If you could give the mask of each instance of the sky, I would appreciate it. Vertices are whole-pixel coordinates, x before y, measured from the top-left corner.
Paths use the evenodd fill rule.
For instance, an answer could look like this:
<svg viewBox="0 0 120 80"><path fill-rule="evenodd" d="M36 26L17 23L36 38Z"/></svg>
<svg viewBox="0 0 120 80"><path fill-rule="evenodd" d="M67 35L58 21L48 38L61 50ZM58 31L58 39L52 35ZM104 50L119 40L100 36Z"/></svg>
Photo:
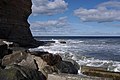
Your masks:
<svg viewBox="0 0 120 80"><path fill-rule="evenodd" d="M120 0L32 0L33 5L32 6L32 13L29 18L30 27L33 35L36 36L81 36L88 35L92 36L101 35L108 35L112 36L115 35L120 36Z"/></svg>

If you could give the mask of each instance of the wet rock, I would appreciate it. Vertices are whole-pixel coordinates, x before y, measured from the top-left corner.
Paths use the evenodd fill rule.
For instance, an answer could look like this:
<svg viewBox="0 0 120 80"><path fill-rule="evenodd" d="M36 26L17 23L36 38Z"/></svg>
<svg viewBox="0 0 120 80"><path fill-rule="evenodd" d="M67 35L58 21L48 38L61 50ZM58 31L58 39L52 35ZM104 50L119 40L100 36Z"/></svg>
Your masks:
<svg viewBox="0 0 120 80"><path fill-rule="evenodd" d="M64 41L60 41L61 44L66 44L66 42Z"/></svg>
<svg viewBox="0 0 120 80"><path fill-rule="evenodd" d="M86 75L89 76L101 77L108 78L112 78L114 80L119 80L120 78L120 72L115 72L107 71L107 69L96 67L82 66L81 68L81 72Z"/></svg>
<svg viewBox="0 0 120 80"><path fill-rule="evenodd" d="M59 73L63 73L74 74L78 74L78 70L71 62L67 61L62 61L55 66L57 69L58 69Z"/></svg>
<svg viewBox="0 0 120 80"><path fill-rule="evenodd" d="M110 78L94 77L90 77L82 75L78 75L68 74L48 74L48 80L114 80Z"/></svg>
<svg viewBox="0 0 120 80"><path fill-rule="evenodd" d="M81 69L80 68L80 66L75 60L71 59L65 59L62 61L67 61L72 63L77 70Z"/></svg>
<svg viewBox="0 0 120 80"><path fill-rule="evenodd" d="M52 44L56 42L54 41L44 41L45 45L43 46L50 46Z"/></svg>

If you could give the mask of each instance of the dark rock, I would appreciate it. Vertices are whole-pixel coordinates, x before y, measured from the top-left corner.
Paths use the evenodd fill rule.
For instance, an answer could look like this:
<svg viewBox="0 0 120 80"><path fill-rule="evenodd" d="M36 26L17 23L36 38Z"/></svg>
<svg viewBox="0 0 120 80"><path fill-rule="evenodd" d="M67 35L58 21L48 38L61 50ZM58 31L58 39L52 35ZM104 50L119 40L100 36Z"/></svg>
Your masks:
<svg viewBox="0 0 120 80"><path fill-rule="evenodd" d="M2 65L2 59L0 59L0 69Z"/></svg>
<svg viewBox="0 0 120 80"><path fill-rule="evenodd" d="M1 59L6 55L11 53L11 52L8 48L7 44L5 44L1 39L0 41L0 59Z"/></svg>
<svg viewBox="0 0 120 80"><path fill-rule="evenodd" d="M45 61L46 61L48 65L53 66L58 63L62 61L62 60L61 56L54 54L56 55L54 55L50 53L48 54L41 55L41 58Z"/></svg>
<svg viewBox="0 0 120 80"><path fill-rule="evenodd" d="M79 66L75 61L71 60L62 61L61 55L60 57L58 54L54 54L56 55L46 52L44 53L43 51L41 55L40 52L34 53L36 52L32 53L30 53L34 55L35 54L36 57L33 59L35 59L37 64L38 64L39 71L43 71L42 72L47 78L47 74L56 73L65 73L74 74L78 74Z"/></svg>
<svg viewBox="0 0 120 80"><path fill-rule="evenodd" d="M47 62L48 65L52 66L60 62L61 60L62 62L62 59L60 55L56 54L55 55L48 52L40 51L33 51L35 52L31 52L30 54L40 57L44 60L43 61Z"/></svg>
<svg viewBox="0 0 120 80"><path fill-rule="evenodd" d="M6 44L7 44L8 47L19 47L19 44L13 42L9 42L4 40L3 42Z"/></svg>
<svg viewBox="0 0 120 80"><path fill-rule="evenodd" d="M27 67L17 66L19 65L15 65L11 67L18 69L22 74L23 75L29 80L46 80L45 76L40 72L35 69L31 69Z"/></svg>
<svg viewBox="0 0 120 80"><path fill-rule="evenodd" d="M0 40L0 55L1 53L0 58L3 57L4 50L5 52L7 49L7 44L3 43L4 42Z"/></svg>
<svg viewBox="0 0 120 80"><path fill-rule="evenodd" d="M49 52L41 51L27 51L30 52L31 55L33 55L41 57L42 55L49 54Z"/></svg>
<svg viewBox="0 0 120 80"><path fill-rule="evenodd" d="M31 8L32 4L31 0L11 0L13 1L7 0L0 0L0 37L1 39L5 39L9 41L17 43L21 46L26 47L36 47L40 45L41 45L45 44L43 42L39 42L34 39L31 33L29 26L30 26L27 20L32 11Z"/></svg>
<svg viewBox="0 0 120 80"><path fill-rule="evenodd" d="M27 48L19 47L10 47L9 49L13 50L13 53L18 51L25 52L27 51Z"/></svg>
<svg viewBox="0 0 120 80"><path fill-rule="evenodd" d="M7 66L5 69L0 71L0 80L46 80L46 79L42 73L37 71L38 70L31 69L24 67L16 65L10 65L12 66Z"/></svg>
<svg viewBox="0 0 120 80"><path fill-rule="evenodd" d="M64 41L60 41L61 44L66 44L66 42Z"/></svg>
<svg viewBox="0 0 120 80"><path fill-rule="evenodd" d="M81 69L80 68L80 66L75 60L71 59L65 59L62 61L67 61L72 63L77 70Z"/></svg>
<svg viewBox="0 0 120 80"><path fill-rule="evenodd" d="M59 73L63 73L74 74L78 74L78 70L71 62L67 61L62 61L55 66L57 69L58 69Z"/></svg>
<svg viewBox="0 0 120 80"><path fill-rule="evenodd" d="M1 70L0 73L0 80L27 80L20 72L19 70L13 69L4 69L6 70Z"/></svg>

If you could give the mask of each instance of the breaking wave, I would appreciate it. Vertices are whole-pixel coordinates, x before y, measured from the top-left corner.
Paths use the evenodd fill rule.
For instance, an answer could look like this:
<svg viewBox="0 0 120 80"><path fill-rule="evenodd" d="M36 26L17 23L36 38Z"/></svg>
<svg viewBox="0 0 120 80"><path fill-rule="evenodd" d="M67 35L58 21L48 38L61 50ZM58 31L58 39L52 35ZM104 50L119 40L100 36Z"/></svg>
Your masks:
<svg viewBox="0 0 120 80"><path fill-rule="evenodd" d="M53 39L51 40L55 42L56 43L51 43L50 45L42 46L37 47L39 48L29 49L31 50L44 51L48 51L50 53L57 54L61 55L63 59L72 59L76 61L79 65L84 65L89 66L100 67L107 68L107 70L111 71L120 72L120 43L116 43L116 40L104 39Z"/></svg>

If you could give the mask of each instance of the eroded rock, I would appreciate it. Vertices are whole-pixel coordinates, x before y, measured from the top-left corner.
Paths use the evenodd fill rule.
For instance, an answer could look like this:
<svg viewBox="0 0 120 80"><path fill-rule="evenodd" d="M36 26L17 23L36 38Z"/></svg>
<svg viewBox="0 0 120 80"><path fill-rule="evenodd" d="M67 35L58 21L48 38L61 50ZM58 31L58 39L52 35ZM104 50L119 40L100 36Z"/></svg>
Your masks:
<svg viewBox="0 0 120 80"><path fill-rule="evenodd" d="M43 42L39 42L34 39L31 33L29 26L30 26L27 20L32 11L31 8L32 4L31 0L0 0L0 37L1 39L5 39L9 41L11 41L17 43L21 46L26 47L36 47L43 44Z"/></svg>

